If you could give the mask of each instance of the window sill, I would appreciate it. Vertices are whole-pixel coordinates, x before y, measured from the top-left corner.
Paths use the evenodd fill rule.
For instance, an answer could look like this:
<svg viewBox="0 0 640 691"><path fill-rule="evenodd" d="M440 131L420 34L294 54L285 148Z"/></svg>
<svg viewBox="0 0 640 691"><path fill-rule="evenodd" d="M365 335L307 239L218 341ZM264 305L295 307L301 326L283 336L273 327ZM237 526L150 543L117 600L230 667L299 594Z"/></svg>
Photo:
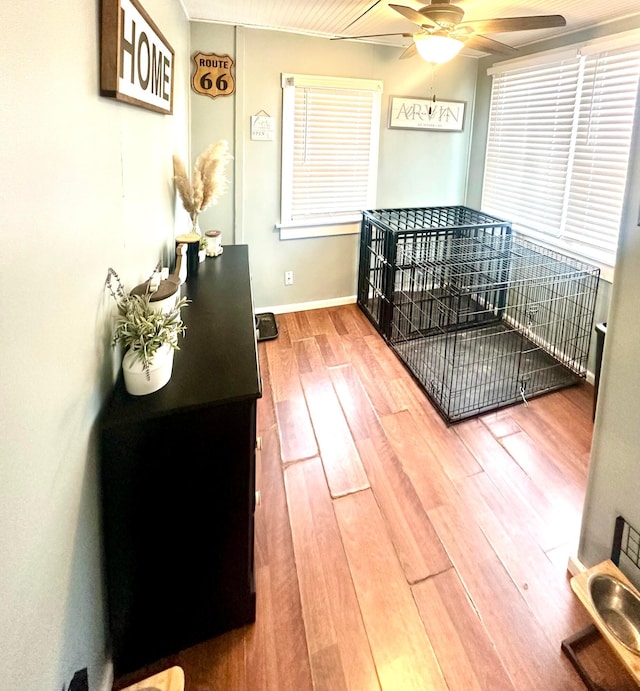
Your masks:
<svg viewBox="0 0 640 691"><path fill-rule="evenodd" d="M323 222L318 220L308 223L295 223L279 224L275 226L280 231L280 240L286 240L324 237L340 235L356 234L360 232L360 220L340 221L331 221Z"/></svg>
<svg viewBox="0 0 640 691"><path fill-rule="evenodd" d="M600 269L600 278L608 282L613 283L613 279L615 267L603 261L590 257L586 256L576 249L576 245L567 243L560 238L555 238L527 229L526 230L514 223L513 228L515 234L534 242L540 245L596 267Z"/></svg>

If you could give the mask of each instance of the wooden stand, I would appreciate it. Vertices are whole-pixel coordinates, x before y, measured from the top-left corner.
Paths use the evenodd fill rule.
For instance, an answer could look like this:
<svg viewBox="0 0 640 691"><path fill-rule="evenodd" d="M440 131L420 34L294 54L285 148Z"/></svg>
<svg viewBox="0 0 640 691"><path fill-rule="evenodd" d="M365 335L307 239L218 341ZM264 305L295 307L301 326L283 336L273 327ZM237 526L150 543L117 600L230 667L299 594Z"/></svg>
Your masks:
<svg viewBox="0 0 640 691"><path fill-rule="evenodd" d="M120 691L184 691L185 681L184 673L181 667L175 666L134 684L123 689Z"/></svg>
<svg viewBox="0 0 640 691"><path fill-rule="evenodd" d="M589 638L599 632L625 667L636 683L640 684L640 657L627 649L612 635L597 613L588 592L588 581L591 575L598 573L611 575L629 587L632 591L637 592L633 585L615 565L612 561L607 560L575 576L571 580L572 589L591 617L594 623L580 632L562 641L562 650L572 663L587 687L591 691L600 691L601 687L592 680L578 659L576 653L576 648Z"/></svg>

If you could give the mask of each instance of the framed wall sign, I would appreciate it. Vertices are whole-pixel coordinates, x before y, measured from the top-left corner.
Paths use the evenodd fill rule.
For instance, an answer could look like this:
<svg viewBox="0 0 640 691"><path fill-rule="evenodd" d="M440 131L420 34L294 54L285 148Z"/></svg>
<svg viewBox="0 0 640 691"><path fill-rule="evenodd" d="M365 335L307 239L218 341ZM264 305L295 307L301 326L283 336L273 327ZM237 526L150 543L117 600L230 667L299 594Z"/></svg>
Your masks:
<svg viewBox="0 0 640 691"><path fill-rule="evenodd" d="M389 128L404 129L454 131L463 131L465 102L436 100L435 102L431 99L390 96Z"/></svg>
<svg viewBox="0 0 640 691"><path fill-rule="evenodd" d="M266 111L261 110L258 114L251 116L251 140L266 141L273 141L275 132L274 119Z"/></svg>
<svg viewBox="0 0 640 691"><path fill-rule="evenodd" d="M193 92L215 98L219 96L227 96L235 93L235 80L233 74L234 61L228 54L220 55L213 53L199 52L192 56L195 66L191 81Z"/></svg>
<svg viewBox="0 0 640 691"><path fill-rule="evenodd" d="M172 115L173 107L174 51L153 21L137 0L101 0L101 94L158 112Z"/></svg>

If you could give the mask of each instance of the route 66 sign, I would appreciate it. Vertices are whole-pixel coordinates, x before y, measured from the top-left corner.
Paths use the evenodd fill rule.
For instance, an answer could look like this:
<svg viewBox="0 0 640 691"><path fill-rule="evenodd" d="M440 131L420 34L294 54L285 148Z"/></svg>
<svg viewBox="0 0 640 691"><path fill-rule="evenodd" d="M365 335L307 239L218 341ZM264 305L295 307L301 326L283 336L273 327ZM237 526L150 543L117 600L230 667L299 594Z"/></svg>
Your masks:
<svg viewBox="0 0 640 691"><path fill-rule="evenodd" d="M195 92L213 98L220 96L227 96L233 94L235 90L235 82L232 72L234 61L229 55L218 55L214 53L205 53L199 52L193 56L195 70L192 76L192 87Z"/></svg>

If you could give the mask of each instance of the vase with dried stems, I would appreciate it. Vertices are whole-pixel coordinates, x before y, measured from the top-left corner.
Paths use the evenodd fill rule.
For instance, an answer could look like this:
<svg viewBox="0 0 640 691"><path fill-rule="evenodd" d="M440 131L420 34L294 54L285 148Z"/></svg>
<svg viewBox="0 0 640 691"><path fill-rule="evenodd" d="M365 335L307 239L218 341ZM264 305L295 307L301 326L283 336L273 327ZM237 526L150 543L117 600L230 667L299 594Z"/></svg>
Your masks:
<svg viewBox="0 0 640 691"><path fill-rule="evenodd" d="M187 173L184 163L177 155L173 155L174 175L174 181L185 210L189 213L192 223L191 232L201 236L198 224L198 218L201 213L210 206L216 204L219 198L228 189L228 181L225 174L226 165L233 159L229 151L229 143L225 140L221 140L210 146L197 157L191 178Z"/></svg>

